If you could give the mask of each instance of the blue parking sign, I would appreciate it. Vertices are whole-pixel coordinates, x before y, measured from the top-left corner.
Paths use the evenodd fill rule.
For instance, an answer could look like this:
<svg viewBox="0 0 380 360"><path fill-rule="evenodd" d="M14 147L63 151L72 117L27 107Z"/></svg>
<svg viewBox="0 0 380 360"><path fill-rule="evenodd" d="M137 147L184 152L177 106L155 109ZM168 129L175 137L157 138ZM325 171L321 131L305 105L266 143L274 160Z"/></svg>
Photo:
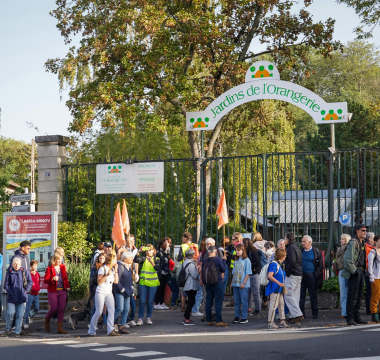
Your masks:
<svg viewBox="0 0 380 360"><path fill-rule="evenodd" d="M345 226L349 224L351 220L351 218L349 214L347 213L342 213L339 217L339 221L341 225Z"/></svg>

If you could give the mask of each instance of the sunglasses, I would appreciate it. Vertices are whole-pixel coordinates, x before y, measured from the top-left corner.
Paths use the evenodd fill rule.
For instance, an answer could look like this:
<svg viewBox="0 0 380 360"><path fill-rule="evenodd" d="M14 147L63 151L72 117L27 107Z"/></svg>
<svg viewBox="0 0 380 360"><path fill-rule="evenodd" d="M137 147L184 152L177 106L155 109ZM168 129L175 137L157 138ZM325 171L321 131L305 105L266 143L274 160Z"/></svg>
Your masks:
<svg viewBox="0 0 380 360"><path fill-rule="evenodd" d="M358 230L362 232L367 232L367 230Z"/></svg>

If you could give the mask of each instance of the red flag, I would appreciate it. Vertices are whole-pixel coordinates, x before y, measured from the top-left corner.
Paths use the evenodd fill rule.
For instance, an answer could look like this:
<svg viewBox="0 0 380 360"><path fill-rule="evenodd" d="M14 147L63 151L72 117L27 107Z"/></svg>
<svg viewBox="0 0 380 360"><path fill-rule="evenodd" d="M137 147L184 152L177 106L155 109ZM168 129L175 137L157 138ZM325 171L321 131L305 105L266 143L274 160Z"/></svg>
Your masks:
<svg viewBox="0 0 380 360"><path fill-rule="evenodd" d="M219 218L218 226L218 230L222 225L227 224L228 224L229 221L227 208L225 194L224 189L222 189L222 193L220 199L216 214Z"/></svg>
<svg viewBox="0 0 380 360"><path fill-rule="evenodd" d="M122 223L123 231L125 234L129 234L130 230L130 225L128 213L126 205L125 199L123 199L122 220Z"/></svg>
<svg viewBox="0 0 380 360"><path fill-rule="evenodd" d="M115 211L113 224L112 233L112 239L117 246L119 247L125 245L125 236L123 231L122 220L120 210L120 204L118 203Z"/></svg>

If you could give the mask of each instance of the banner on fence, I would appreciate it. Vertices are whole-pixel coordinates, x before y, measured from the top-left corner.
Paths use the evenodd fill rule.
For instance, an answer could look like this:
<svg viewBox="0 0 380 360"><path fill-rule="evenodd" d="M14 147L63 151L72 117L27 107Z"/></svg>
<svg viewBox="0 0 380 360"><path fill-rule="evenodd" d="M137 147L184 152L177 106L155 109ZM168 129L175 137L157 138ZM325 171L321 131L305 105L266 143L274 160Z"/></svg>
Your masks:
<svg viewBox="0 0 380 360"><path fill-rule="evenodd" d="M150 163L118 164L99 164L96 168L96 194L110 194L133 193L158 193L164 191L164 163L160 162L154 162Z"/></svg>

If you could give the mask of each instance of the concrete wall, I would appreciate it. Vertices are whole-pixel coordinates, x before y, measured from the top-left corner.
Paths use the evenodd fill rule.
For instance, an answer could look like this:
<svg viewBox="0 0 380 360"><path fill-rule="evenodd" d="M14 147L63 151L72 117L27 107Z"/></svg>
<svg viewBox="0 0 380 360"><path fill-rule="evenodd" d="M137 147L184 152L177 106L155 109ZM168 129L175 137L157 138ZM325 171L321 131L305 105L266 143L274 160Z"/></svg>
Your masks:
<svg viewBox="0 0 380 360"><path fill-rule="evenodd" d="M69 142L69 138L61 135L49 135L47 136L38 136L34 139L38 145L38 180L37 197L38 207L37 211L58 211L58 220L64 220L65 198L64 179L65 181L64 171L60 166L66 164L66 146Z"/></svg>

